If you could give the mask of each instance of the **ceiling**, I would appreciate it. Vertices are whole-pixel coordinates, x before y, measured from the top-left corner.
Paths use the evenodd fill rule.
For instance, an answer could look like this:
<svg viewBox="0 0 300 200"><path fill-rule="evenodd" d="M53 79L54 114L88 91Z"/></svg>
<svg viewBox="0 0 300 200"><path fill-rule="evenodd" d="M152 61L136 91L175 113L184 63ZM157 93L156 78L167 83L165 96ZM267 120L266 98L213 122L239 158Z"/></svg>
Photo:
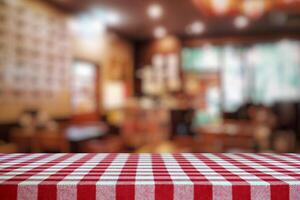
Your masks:
<svg viewBox="0 0 300 200"><path fill-rule="evenodd" d="M235 28L233 24L233 17L204 17L201 13L194 5L191 0L46 0L50 3L68 12L75 14L87 12L91 8L99 8L117 11L123 20L117 25L109 27L111 29L124 36L134 40L141 40L153 38L153 32L154 28L161 25L166 27L168 33L175 34L181 37L201 37L214 36L247 35L273 33L285 33L300 34L300 14L299 9L295 9L287 11L278 11L274 10L258 20L252 20L249 26L241 30ZM186 33L186 27L196 20L202 20L206 26L205 32L200 35L192 36ZM157 20L150 19L147 15L147 7L153 3L157 3L161 5L163 9L163 16ZM284 17L285 21L279 20Z"/></svg>

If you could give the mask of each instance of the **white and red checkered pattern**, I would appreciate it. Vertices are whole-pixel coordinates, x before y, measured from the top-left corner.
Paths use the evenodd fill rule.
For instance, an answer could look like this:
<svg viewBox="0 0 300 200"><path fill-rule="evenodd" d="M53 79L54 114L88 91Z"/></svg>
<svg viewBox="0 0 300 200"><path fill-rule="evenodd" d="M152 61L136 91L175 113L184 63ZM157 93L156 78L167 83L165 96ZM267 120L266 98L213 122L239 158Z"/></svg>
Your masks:
<svg viewBox="0 0 300 200"><path fill-rule="evenodd" d="M124 200L128 199L147 200L164 200L173 199L184 200L195 199L199 200L206 199L239 199L243 200L252 199L257 199L261 200L274 199L282 200L287 199L300 199L300 154L196 154L184 153L182 154L0 154L0 199L57 199L62 200L75 199Z"/></svg>

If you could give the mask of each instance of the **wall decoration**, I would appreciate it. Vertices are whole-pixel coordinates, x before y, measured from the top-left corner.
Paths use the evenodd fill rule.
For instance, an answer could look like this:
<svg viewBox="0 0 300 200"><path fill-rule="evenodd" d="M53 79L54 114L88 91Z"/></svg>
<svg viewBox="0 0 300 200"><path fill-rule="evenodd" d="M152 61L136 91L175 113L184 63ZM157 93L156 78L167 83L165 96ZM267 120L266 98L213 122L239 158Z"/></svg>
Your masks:
<svg viewBox="0 0 300 200"><path fill-rule="evenodd" d="M118 109L122 108L125 104L126 99L125 92L125 85L123 82L119 81L107 81L104 86L104 92L103 101L104 107L108 110Z"/></svg>
<svg viewBox="0 0 300 200"><path fill-rule="evenodd" d="M170 91L175 91L180 89L180 84L179 67L179 59L177 55L178 54L168 54L166 58L166 70L165 74L167 75L167 86Z"/></svg>
<svg viewBox="0 0 300 200"><path fill-rule="evenodd" d="M16 101L24 101L28 100L33 101L44 99L54 98L60 91L68 87L69 69L71 61L70 44L66 22L64 18L54 17L46 13L40 12L24 5L22 1L14 1L2 0L0 4L0 80L1 86L0 99L8 101L12 99L16 99Z"/></svg>
<svg viewBox="0 0 300 200"><path fill-rule="evenodd" d="M146 66L141 70L142 88L144 94L155 95L159 95L169 91L176 91L180 89L181 85L179 73L179 59L177 54L173 53L167 54L157 54L153 56L151 62L152 62L151 66Z"/></svg>
<svg viewBox="0 0 300 200"><path fill-rule="evenodd" d="M95 112L97 108L96 97L96 66L86 62L78 61L73 64L72 69L72 104L73 114L84 114L91 113Z"/></svg>

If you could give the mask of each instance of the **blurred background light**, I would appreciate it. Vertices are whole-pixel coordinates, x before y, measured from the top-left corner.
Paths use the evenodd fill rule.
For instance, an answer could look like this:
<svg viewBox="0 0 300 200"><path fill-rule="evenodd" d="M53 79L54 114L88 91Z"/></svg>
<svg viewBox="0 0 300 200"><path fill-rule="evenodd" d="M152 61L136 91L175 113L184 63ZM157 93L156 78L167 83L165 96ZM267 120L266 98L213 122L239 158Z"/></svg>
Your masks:
<svg viewBox="0 0 300 200"><path fill-rule="evenodd" d="M165 36L166 36L167 32L165 28L162 26L158 26L160 27L156 27L154 30L154 34L155 38L161 38Z"/></svg>
<svg viewBox="0 0 300 200"><path fill-rule="evenodd" d="M201 21L196 21L194 22L187 27L187 32L190 34L200 34L204 32L205 30L205 24Z"/></svg>
<svg viewBox="0 0 300 200"><path fill-rule="evenodd" d="M105 24L96 18L94 18L87 16L78 16L80 17L75 17L70 19L69 22L69 27L72 32L73 33L80 36L87 38L92 38L100 35L106 31L106 27Z"/></svg>
<svg viewBox="0 0 300 200"><path fill-rule="evenodd" d="M148 9L148 16L153 19L157 19L161 17L163 13L163 11L162 7L158 4L153 4L149 6Z"/></svg>
<svg viewBox="0 0 300 200"><path fill-rule="evenodd" d="M242 29L248 26L249 24L249 19L247 17L243 16L237 16L234 20L234 24L236 28L241 29Z"/></svg>

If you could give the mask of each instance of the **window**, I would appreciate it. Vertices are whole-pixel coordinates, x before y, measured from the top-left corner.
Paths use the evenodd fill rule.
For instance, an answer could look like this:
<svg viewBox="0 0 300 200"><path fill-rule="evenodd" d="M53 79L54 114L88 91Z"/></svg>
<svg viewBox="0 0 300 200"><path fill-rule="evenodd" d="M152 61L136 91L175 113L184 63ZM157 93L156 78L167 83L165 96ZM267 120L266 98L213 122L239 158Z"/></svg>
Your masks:
<svg viewBox="0 0 300 200"><path fill-rule="evenodd" d="M221 47L205 46L202 48L184 48L182 54L183 69L187 72L202 73L211 70L221 71L222 77L223 109L228 112L234 112L243 104L247 102L251 102L259 104L270 105L279 101L294 101L300 99L300 42L288 40L271 43L262 43L244 47L236 45L225 45Z"/></svg>

